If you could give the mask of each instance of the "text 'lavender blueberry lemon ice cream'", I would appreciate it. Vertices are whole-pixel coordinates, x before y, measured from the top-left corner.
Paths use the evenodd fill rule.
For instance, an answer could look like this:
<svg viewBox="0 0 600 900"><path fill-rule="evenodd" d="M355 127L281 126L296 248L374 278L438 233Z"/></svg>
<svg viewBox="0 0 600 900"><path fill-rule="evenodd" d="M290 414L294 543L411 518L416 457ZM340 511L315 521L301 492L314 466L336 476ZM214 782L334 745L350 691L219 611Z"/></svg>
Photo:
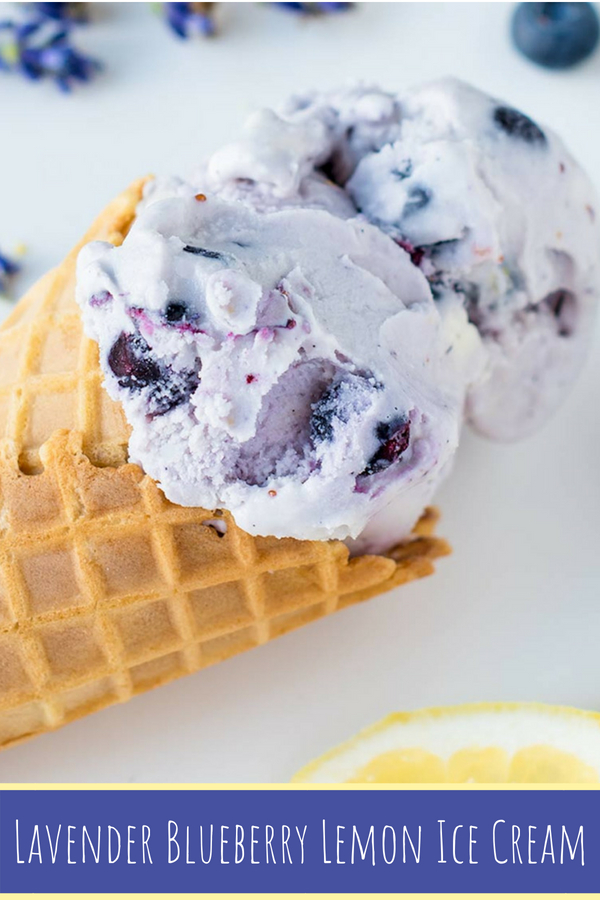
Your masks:
<svg viewBox="0 0 600 900"><path fill-rule="evenodd" d="M559 140L523 114L459 82L445 80L400 97L364 87L294 98L280 114L265 110L251 117L240 140L215 153L189 182L173 179L152 182L124 245L88 244L78 258L78 297L87 333L98 342L107 391L122 404L132 429L130 455L178 504L230 510L240 527L252 534L348 542L354 553L383 552L406 537L450 467L465 417L482 433L506 440L535 430L562 400L582 364L600 289L599 237L593 188Z"/></svg>

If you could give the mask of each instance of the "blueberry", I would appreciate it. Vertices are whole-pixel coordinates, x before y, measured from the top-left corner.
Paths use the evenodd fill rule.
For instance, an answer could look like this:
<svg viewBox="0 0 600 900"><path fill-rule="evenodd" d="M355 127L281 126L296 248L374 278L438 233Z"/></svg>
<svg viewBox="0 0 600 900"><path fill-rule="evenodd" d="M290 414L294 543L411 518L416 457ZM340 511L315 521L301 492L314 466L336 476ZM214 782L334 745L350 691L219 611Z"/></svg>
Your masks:
<svg viewBox="0 0 600 900"><path fill-rule="evenodd" d="M409 177L412 173L413 169L413 165L411 159L405 159L400 162L400 164L390 171L394 178L398 180L403 180Z"/></svg>
<svg viewBox="0 0 600 900"><path fill-rule="evenodd" d="M512 37L517 48L530 60L544 67L554 69L565 69L573 66L587 58L596 48L600 32L598 16L593 4L580 2L558 2L542 3L520 3L516 8L512 22Z"/></svg>
<svg viewBox="0 0 600 900"><path fill-rule="evenodd" d="M164 316L168 323L175 323L183 321L186 317L187 313L187 308L184 303L176 301L170 301L165 309Z"/></svg>
<svg viewBox="0 0 600 900"><path fill-rule="evenodd" d="M112 372L116 376L121 387L131 390L137 390L153 384L160 378L161 372L160 367L150 356L150 348L146 341L138 334L123 332L114 343L108 355L108 364Z"/></svg>
<svg viewBox="0 0 600 900"><path fill-rule="evenodd" d="M558 289L546 297L542 302L555 318L559 336L563 337L567 337L571 336L575 328L577 305L577 301L575 295L571 292L565 289Z"/></svg>
<svg viewBox="0 0 600 900"><path fill-rule="evenodd" d="M483 322L484 316L480 306L480 288L476 283L465 281L454 282L452 286L453 291L462 297L463 303L469 322L479 328L483 327Z"/></svg>
<svg viewBox="0 0 600 900"><path fill-rule="evenodd" d="M200 247L196 247L191 245L187 245L182 249L186 252L194 255L198 255L208 259L223 260L223 255L219 252Z"/></svg>
<svg viewBox="0 0 600 900"><path fill-rule="evenodd" d="M371 396L374 391L382 390L383 386L371 372L364 372L360 374L346 373L331 382L316 402L312 404L311 431L311 438L313 443L332 440L334 436L335 424L340 423L346 425L367 409L371 402Z"/></svg>
<svg viewBox="0 0 600 900"><path fill-rule="evenodd" d="M338 168L336 156L332 154L317 170L329 181L335 184L338 184Z"/></svg>
<svg viewBox="0 0 600 900"><path fill-rule="evenodd" d="M419 267L424 257L426 252L424 247L416 247L406 240L401 238L394 238L395 242L404 250L409 254L412 262L415 266Z"/></svg>
<svg viewBox="0 0 600 900"><path fill-rule="evenodd" d="M399 460L410 444L410 423L408 419L401 417L387 423L379 423L376 432L380 447L371 458L360 476L369 476L386 469L391 465Z"/></svg>
<svg viewBox="0 0 600 900"><path fill-rule="evenodd" d="M199 373L200 365L198 360L198 368L193 370L185 370L177 373L168 367L162 370L161 377L156 383L150 394L148 402L148 412L154 416L161 416L183 403L188 401L197 388L200 381Z"/></svg>
<svg viewBox="0 0 600 900"><path fill-rule="evenodd" d="M337 419L343 422L347 421L341 402L341 396L344 391L344 382L340 381L329 386L312 408L311 429L311 438L314 443L320 441L332 441L334 428L334 420Z"/></svg>
<svg viewBox="0 0 600 900"><path fill-rule="evenodd" d="M130 391L140 391L145 388L149 388L147 401L149 414L153 416L162 415L189 399L196 389L200 381L199 374L201 363L199 359L195 369L175 372L168 366L162 366L151 357L151 349L141 335L133 333L122 333L112 346L108 356L109 367L118 380L119 386Z"/></svg>
<svg viewBox="0 0 600 900"><path fill-rule="evenodd" d="M403 216L409 216L422 209L427 206L431 199L431 192L425 188L417 186L414 186L408 193L408 198L403 211Z"/></svg>
<svg viewBox="0 0 600 900"><path fill-rule="evenodd" d="M495 123L507 134L530 144L539 144L544 145L546 142L546 136L536 123L524 114L513 108L505 106L499 106L495 108L493 116Z"/></svg>

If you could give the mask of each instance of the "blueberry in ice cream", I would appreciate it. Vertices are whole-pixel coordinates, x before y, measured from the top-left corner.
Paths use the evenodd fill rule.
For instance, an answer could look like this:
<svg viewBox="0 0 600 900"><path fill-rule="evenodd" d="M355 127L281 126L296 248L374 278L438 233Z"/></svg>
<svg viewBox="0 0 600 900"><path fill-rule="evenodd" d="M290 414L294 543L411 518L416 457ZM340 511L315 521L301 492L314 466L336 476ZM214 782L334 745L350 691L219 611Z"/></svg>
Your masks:
<svg viewBox="0 0 600 900"><path fill-rule="evenodd" d="M355 552L381 552L406 536L450 468L465 416L482 432L505 439L529 433L552 413L573 381L583 359L599 289L599 256L595 198L589 182L557 138L524 113L451 79L398 96L365 87L294 98L280 114L265 110L252 116L239 140L214 154L188 183L174 178L152 183L124 245L90 244L80 253L77 290L87 332L98 342L107 391L122 404L131 427L130 454L177 504L229 508L240 526L250 533L304 539L344 538Z"/></svg>

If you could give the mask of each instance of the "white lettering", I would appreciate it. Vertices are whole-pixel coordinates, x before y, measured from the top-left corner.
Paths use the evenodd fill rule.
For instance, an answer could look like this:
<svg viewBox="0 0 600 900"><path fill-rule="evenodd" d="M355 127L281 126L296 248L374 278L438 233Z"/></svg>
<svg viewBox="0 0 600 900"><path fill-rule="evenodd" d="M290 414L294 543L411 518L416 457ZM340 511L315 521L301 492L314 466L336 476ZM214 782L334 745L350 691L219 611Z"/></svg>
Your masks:
<svg viewBox="0 0 600 900"><path fill-rule="evenodd" d="M170 864L175 862L179 859L180 853L180 849L179 844L176 838L178 831L178 826L176 822L172 820L169 820L168 825L168 863ZM176 846L177 850L177 854L173 859L172 854L172 846L173 842ZM174 831L171 827L174 826Z"/></svg>
<svg viewBox="0 0 600 900"><path fill-rule="evenodd" d="M151 857L149 846L150 832L150 827L144 824L142 827L142 861L144 865L146 861L146 853L147 851L150 864L154 864Z"/></svg>
<svg viewBox="0 0 600 900"><path fill-rule="evenodd" d="M48 838L48 842L50 847L51 857L52 864L55 864L57 856L58 847L59 839L62 827L62 823L58 825L55 844L53 848L51 837L50 830L48 825L46 825L46 830Z"/></svg>
<svg viewBox="0 0 600 900"><path fill-rule="evenodd" d="M201 860L203 864L207 864L211 862L212 858L213 850L213 839L214 827L212 823L210 826L210 850L209 854L208 859L204 859L204 841L203 826L200 826L200 840Z"/></svg>
<svg viewBox="0 0 600 900"><path fill-rule="evenodd" d="M358 831L355 825L353 825L352 845L351 854L351 864L354 864L355 858L355 845L357 842L361 859L364 861L366 857L370 842L371 846L372 866L375 866L374 828L373 824L370 827L365 846L363 848Z"/></svg>
<svg viewBox="0 0 600 900"><path fill-rule="evenodd" d="M496 828L498 824L503 823L505 824L505 820L500 819L495 821L493 828L493 848L494 856L496 863L500 864L504 864L508 862L508 859L501 860L498 858L496 844Z"/></svg>
<svg viewBox="0 0 600 900"><path fill-rule="evenodd" d="M28 862L30 865L33 856L38 856L40 864L42 863L42 857L39 834L39 826L36 824L34 827L29 858ZM37 843L37 850L33 849Z"/></svg>
<svg viewBox="0 0 600 900"><path fill-rule="evenodd" d="M456 843L457 833L459 829L464 825L460 824L454 828L453 835L452 850L454 862L458 864L463 864L464 861L457 859L456 852Z"/></svg>
<svg viewBox="0 0 600 900"><path fill-rule="evenodd" d="M394 862L396 855L396 833L394 828L389 825L385 825L382 832L382 854L385 864L391 864ZM388 860L386 853L386 833L387 829L390 829L392 837L393 849L392 857ZM373 865L375 865L375 860L373 855Z"/></svg>
<svg viewBox="0 0 600 900"><path fill-rule="evenodd" d="M15 820L16 840L16 850L17 864L23 864L26 862L20 858L19 845L19 820L17 819Z"/></svg>
<svg viewBox="0 0 600 900"><path fill-rule="evenodd" d="M117 828L111 825L108 825L108 860L109 864L113 864L119 859L121 850L121 838L120 833ZM118 848L116 857L112 858L112 840L111 836L113 832L117 835L118 843Z"/></svg>
<svg viewBox="0 0 600 900"><path fill-rule="evenodd" d="M224 831L229 830L229 826L225 825L221 825L221 864L229 864L229 861L224 859L224 845L229 842L224 837Z"/></svg>
<svg viewBox="0 0 600 900"><path fill-rule="evenodd" d="M259 826L253 825L251 827L251 864L259 864L259 861L254 859L254 847L258 842L258 840L254 838L254 832L259 829Z"/></svg>
<svg viewBox="0 0 600 900"><path fill-rule="evenodd" d="M564 844L566 842L571 860L574 860L578 844L581 840L581 865L585 866L584 857L584 847L583 826L579 827L577 838L574 847L571 847L571 845L567 831L566 826L562 825L561 846L561 857L560 861L563 865L564 851Z"/></svg>
<svg viewBox="0 0 600 900"><path fill-rule="evenodd" d="M196 864L196 861L191 859L190 854L190 828L189 824L186 828L186 864Z"/></svg>
<svg viewBox="0 0 600 900"><path fill-rule="evenodd" d="M127 830L127 864L136 864L136 861L131 859L131 848L135 843L135 839L131 837L131 832L136 830L136 826L128 825ZM188 846L189 844L189 837L188 839Z"/></svg>
<svg viewBox="0 0 600 900"><path fill-rule="evenodd" d="M304 841L307 829L307 825L305 825L301 835L298 826L295 827L298 837L300 841L301 849L301 865L304 864Z"/></svg>
<svg viewBox="0 0 600 900"><path fill-rule="evenodd" d="M82 860L84 864L86 860L86 849L85 845L86 837L95 862L99 864L101 841L101 826L99 825L97 829L98 836L97 843L97 851L95 851L90 835L89 835L87 827L84 825L82 828Z"/></svg>
<svg viewBox="0 0 600 900"><path fill-rule="evenodd" d="M326 821L324 818L322 821L323 843L323 856L324 864L331 864L331 860L327 860L326 847Z"/></svg>
<svg viewBox="0 0 600 900"><path fill-rule="evenodd" d="M244 827L236 823L235 853L235 863L238 864L242 862L244 858L245 852L243 844L244 836ZM241 850L241 855L237 855L239 850Z"/></svg>
<svg viewBox="0 0 600 900"><path fill-rule="evenodd" d="M444 854L443 831L443 825L445 822L445 820L438 820L440 828L439 830L440 832L439 838L440 842L440 858L437 863L446 863L446 860L444 858Z"/></svg>
<svg viewBox="0 0 600 900"><path fill-rule="evenodd" d="M416 863L420 863L422 828L419 824L418 829L418 846L416 851L409 833L407 826L403 826L403 862L406 863L406 840L409 843ZM439 862L446 862L442 858ZM443 847L441 856L443 856Z"/></svg>
<svg viewBox="0 0 600 900"><path fill-rule="evenodd" d="M71 847L76 842L71 837L71 833L76 827L70 824L67 828L67 836L68 834L67 843L67 860L68 864L76 864L76 861L71 859Z"/></svg>
<svg viewBox="0 0 600 900"><path fill-rule="evenodd" d="M478 864L478 861L474 860L472 855L473 847L477 842L473 837L473 832L478 829L478 826L471 825L469 828L469 864Z"/></svg>
<svg viewBox="0 0 600 900"><path fill-rule="evenodd" d="M552 828L550 824L547 827L542 856L541 863L544 863L546 854L552 858L552 863L555 863L555 860L553 844ZM549 843L550 849L547 851L547 847Z"/></svg>
<svg viewBox="0 0 600 900"><path fill-rule="evenodd" d="M537 842L532 838L532 831L536 830L537 826L530 825L528 828L528 864L537 864L537 861L533 860L531 854L532 849L532 845Z"/></svg>
<svg viewBox="0 0 600 900"><path fill-rule="evenodd" d="M513 825L512 828L512 851L513 865L516 861L516 856L518 856L519 862L522 865L522 860L519 848L520 828L519 826Z"/></svg>

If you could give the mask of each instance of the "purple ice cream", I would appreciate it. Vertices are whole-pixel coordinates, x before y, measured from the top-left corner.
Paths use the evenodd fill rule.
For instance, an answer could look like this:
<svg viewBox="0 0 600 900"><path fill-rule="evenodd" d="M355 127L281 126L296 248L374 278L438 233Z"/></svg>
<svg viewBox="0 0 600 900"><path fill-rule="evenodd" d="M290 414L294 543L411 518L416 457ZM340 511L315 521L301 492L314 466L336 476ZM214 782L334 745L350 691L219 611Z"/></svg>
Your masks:
<svg viewBox="0 0 600 900"><path fill-rule="evenodd" d="M240 527L253 534L304 539L343 539L357 552L381 552L405 537L449 470L465 416L483 433L507 440L530 432L554 410L572 383L583 358L599 293L599 242L593 189L557 138L515 110L455 81L444 81L400 97L365 87L294 99L280 115L267 110L253 115L239 141L214 154L189 183L175 179L153 182L122 247L91 243L79 255L78 294L87 333L98 341L107 390L122 403L132 430L129 453L177 504L229 508Z"/></svg>

